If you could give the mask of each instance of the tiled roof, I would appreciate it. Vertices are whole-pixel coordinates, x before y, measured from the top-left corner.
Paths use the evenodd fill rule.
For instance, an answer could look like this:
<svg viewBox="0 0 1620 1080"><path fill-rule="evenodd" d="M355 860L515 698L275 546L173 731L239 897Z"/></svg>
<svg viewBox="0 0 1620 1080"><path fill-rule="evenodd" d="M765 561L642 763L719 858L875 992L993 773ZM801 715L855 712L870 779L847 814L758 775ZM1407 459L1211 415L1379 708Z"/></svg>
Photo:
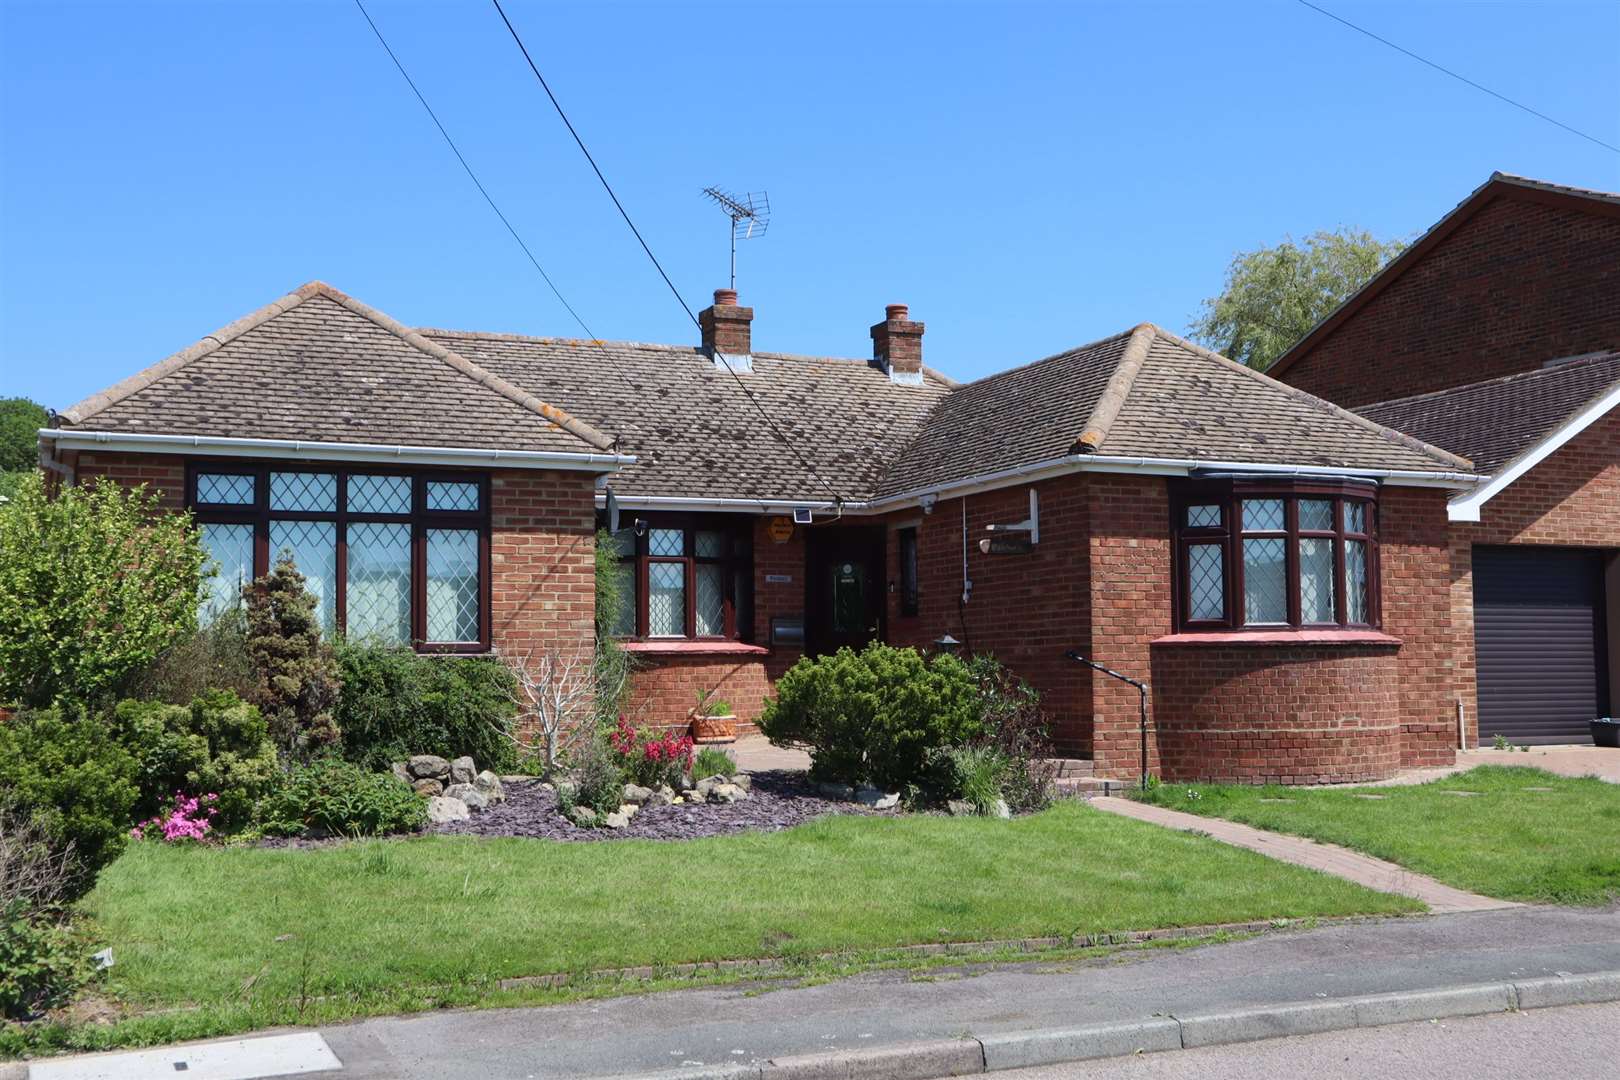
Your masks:
<svg viewBox="0 0 1620 1080"><path fill-rule="evenodd" d="M1470 462L1376 424L1199 347L1148 323L1133 330L962 386L933 409L916 440L881 485L881 494L898 494L1074 454L1421 472L1470 472Z"/></svg>
<svg viewBox="0 0 1620 1080"><path fill-rule="evenodd" d="M922 387L897 385L869 361L753 352L753 372L732 375L695 347L541 338L423 329L423 335L548 400L565 402L572 413L619 436L619 449L638 458L614 479L614 489L632 495L716 499L866 499L887 464L901 452L933 404L945 397L952 383L930 372ZM759 414L762 407L793 444L787 446Z"/></svg>
<svg viewBox="0 0 1620 1080"><path fill-rule="evenodd" d="M1357 410L1361 415L1472 459L1481 473L1492 474L1546 437L1563 422L1620 381L1620 352L1609 352L1558 363L1536 370L1402 399L1363 406Z"/></svg>
<svg viewBox="0 0 1620 1080"><path fill-rule="evenodd" d="M608 437L323 283L313 282L61 414L64 426L109 432L193 435L443 447L500 447L513 450L594 453L609 447Z"/></svg>

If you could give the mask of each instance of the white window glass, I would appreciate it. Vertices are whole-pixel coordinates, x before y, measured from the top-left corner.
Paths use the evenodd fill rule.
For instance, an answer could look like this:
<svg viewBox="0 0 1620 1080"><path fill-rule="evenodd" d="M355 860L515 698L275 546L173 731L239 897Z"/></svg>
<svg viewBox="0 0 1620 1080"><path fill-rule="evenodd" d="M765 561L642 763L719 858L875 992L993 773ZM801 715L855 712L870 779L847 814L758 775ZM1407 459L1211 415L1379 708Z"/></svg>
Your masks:
<svg viewBox="0 0 1620 1080"><path fill-rule="evenodd" d="M1188 618L1194 620L1221 620L1224 616L1224 582L1222 544L1195 544L1188 547L1189 590L1188 607Z"/></svg>
<svg viewBox="0 0 1620 1080"><path fill-rule="evenodd" d="M291 552L296 569L306 578L306 586L317 601L317 616L323 633L330 635L335 628L336 566L336 525L332 522L272 520L269 525L269 545L272 565L279 560L283 552Z"/></svg>
<svg viewBox="0 0 1620 1080"><path fill-rule="evenodd" d="M316 473L271 473L270 506L272 510L328 513L336 511L336 478L334 474Z"/></svg>
<svg viewBox="0 0 1620 1080"><path fill-rule="evenodd" d="M202 542L215 574L206 583L206 592L198 620L204 625L211 623L222 614L238 608L242 605L242 589L253 579L254 527L250 524L227 524L205 523L199 526Z"/></svg>
<svg viewBox="0 0 1620 1080"><path fill-rule="evenodd" d="M1251 624L1281 624L1287 621L1286 562L1284 538L1250 538L1243 541L1244 576L1243 581L1245 622Z"/></svg>
<svg viewBox="0 0 1620 1080"><path fill-rule="evenodd" d="M1301 620L1305 623L1334 623L1334 578L1333 539L1302 537L1299 541L1299 560Z"/></svg>
<svg viewBox="0 0 1620 1080"><path fill-rule="evenodd" d="M348 477L346 500L350 513L407 515L411 510L411 481L408 477L355 474Z"/></svg>
<svg viewBox="0 0 1620 1080"><path fill-rule="evenodd" d="M1303 531L1334 531L1333 515L1333 504L1332 500L1310 499L1301 499L1298 503L1298 528Z"/></svg>
<svg viewBox="0 0 1620 1080"><path fill-rule="evenodd" d="M427 533L426 576L426 636L430 642L476 642L480 639L479 534L475 529L428 529Z"/></svg>
<svg viewBox="0 0 1620 1080"><path fill-rule="evenodd" d="M1366 507L1364 503L1346 501L1344 505L1345 525L1345 531L1351 533L1366 533Z"/></svg>
<svg viewBox="0 0 1620 1080"><path fill-rule="evenodd" d="M427 509L445 511L476 511L479 507L479 491L478 484L470 482L429 481L427 485L426 502Z"/></svg>
<svg viewBox="0 0 1620 1080"><path fill-rule="evenodd" d="M651 529L648 535L648 549L651 556L679 557L684 555L684 531L679 529Z"/></svg>
<svg viewBox="0 0 1620 1080"><path fill-rule="evenodd" d="M197 477L197 502L201 504L226 505L253 505L255 497L255 477L249 475L200 473Z"/></svg>
<svg viewBox="0 0 1620 1080"><path fill-rule="evenodd" d="M1245 531L1282 531L1285 527L1284 502L1280 499L1245 499L1242 504L1242 526Z"/></svg>
<svg viewBox="0 0 1620 1080"><path fill-rule="evenodd" d="M648 635L662 637L685 636L686 593L685 588L685 568L682 563L647 563L648 589Z"/></svg>
<svg viewBox="0 0 1620 1080"><path fill-rule="evenodd" d="M724 606L724 567L720 564L698 564L695 569L695 583L696 635L701 636L722 636L725 631Z"/></svg>
<svg viewBox="0 0 1620 1080"><path fill-rule="evenodd" d="M347 542L346 620L348 637L366 638L390 644L405 644L410 638L411 530L406 523L353 523L348 527ZM351 504L354 489L351 483Z"/></svg>
<svg viewBox="0 0 1620 1080"><path fill-rule="evenodd" d="M1347 622L1363 624L1368 623L1368 587L1366 542L1347 539L1345 553Z"/></svg>
<svg viewBox="0 0 1620 1080"><path fill-rule="evenodd" d="M1222 519L1220 505L1198 505L1187 507L1187 526L1192 527L1220 527Z"/></svg>

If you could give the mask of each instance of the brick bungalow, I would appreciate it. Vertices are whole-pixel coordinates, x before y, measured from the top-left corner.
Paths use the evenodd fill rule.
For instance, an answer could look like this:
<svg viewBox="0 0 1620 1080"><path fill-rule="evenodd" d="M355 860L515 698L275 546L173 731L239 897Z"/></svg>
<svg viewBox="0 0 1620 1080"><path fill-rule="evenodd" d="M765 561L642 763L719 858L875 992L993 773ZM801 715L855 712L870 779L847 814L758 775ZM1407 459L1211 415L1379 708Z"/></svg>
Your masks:
<svg viewBox="0 0 1620 1080"><path fill-rule="evenodd" d="M1271 367L1268 374L1472 460L1484 478L1449 501L1455 682L1450 691L1471 745L1501 735L1519 744L1591 742L1588 720L1611 713L1620 677L1620 383L1620 194L1573 188L1496 173Z"/></svg>
<svg viewBox="0 0 1620 1080"><path fill-rule="evenodd" d="M896 304L870 330L871 360L806 357L754 349L751 310L718 290L696 345L646 345L409 328L324 284L312 283L59 415L41 435L45 466L68 484L99 476L161 488L166 504L193 512L221 569L210 605L231 603L234 587L290 548L319 596L326 626L443 651L504 654L591 647L594 529L617 511L616 547L629 594L618 631L642 660L637 709L650 722L682 724L696 689L715 689L752 720L778 674L800 657L877 639L928 648L946 636L1002 659L1043 691L1063 751L1092 761L1098 776L1127 777L1139 768L1137 693L1064 657L1072 649L1152 685L1150 767L1166 776L1302 782L1379 779L1405 764L1449 761L1457 742L1448 499L1479 480L1470 462L1210 353L1150 324L961 386L923 365L924 326Z"/></svg>

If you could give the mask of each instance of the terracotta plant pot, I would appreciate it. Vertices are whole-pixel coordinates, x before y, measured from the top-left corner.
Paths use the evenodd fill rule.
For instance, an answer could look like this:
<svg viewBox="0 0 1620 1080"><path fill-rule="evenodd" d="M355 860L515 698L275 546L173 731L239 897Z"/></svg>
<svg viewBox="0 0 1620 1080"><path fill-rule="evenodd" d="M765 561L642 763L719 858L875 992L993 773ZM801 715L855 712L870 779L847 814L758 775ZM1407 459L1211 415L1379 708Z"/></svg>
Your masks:
<svg viewBox="0 0 1620 1080"><path fill-rule="evenodd" d="M690 730L694 742L700 744L729 743L735 741L735 716L730 714L718 716L701 716L693 715L690 720Z"/></svg>

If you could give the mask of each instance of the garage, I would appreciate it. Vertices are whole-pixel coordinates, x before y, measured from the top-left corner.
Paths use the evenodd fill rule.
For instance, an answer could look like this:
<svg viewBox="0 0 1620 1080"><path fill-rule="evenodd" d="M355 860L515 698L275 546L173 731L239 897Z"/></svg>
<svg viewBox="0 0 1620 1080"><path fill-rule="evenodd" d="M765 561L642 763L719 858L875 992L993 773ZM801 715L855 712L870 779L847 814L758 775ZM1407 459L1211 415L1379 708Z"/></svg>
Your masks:
<svg viewBox="0 0 1620 1080"><path fill-rule="evenodd" d="M1475 546L1473 560L1479 736L1481 745L1488 745L1498 733L1516 744L1590 743L1589 720L1609 713L1608 658L1605 621L1604 552L1553 548Z"/></svg>

